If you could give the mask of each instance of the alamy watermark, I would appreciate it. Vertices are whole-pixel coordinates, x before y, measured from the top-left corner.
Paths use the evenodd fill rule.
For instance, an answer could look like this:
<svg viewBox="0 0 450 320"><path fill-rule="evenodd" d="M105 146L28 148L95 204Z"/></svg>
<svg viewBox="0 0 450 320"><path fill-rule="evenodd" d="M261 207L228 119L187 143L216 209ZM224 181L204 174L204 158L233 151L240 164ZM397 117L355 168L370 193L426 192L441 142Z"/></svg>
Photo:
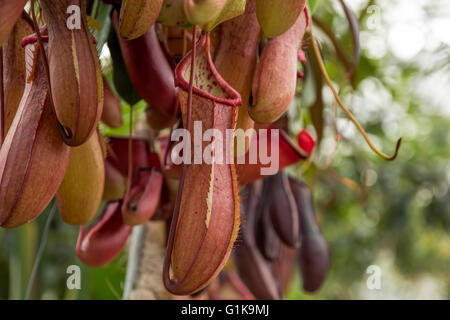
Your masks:
<svg viewBox="0 0 450 320"><path fill-rule="evenodd" d="M194 121L193 136L188 130L181 128L174 130L171 136L171 142L179 142L171 149L171 159L173 163L177 165L184 164L240 164L261 165L260 172L261 175L272 175L277 173L279 169L279 140L280 138L279 129L249 129L245 131L242 129L226 129L224 138L222 131L212 128L208 129L203 132L202 121ZM249 144L247 153L246 150L246 141L251 141L256 134L258 138ZM235 151L238 156L234 157ZM204 148L204 143L208 143Z"/></svg>
<svg viewBox="0 0 450 320"><path fill-rule="evenodd" d="M367 8L367 12L369 15L367 19L366 24L368 30L376 30L380 29L381 25L381 8L377 5L372 5Z"/></svg>
<svg viewBox="0 0 450 320"><path fill-rule="evenodd" d="M371 275L367 278L366 285L369 290L380 290L381 288L381 282L382 272L380 267L376 265L371 265L366 269L366 273Z"/></svg>
<svg viewBox="0 0 450 320"><path fill-rule="evenodd" d="M81 288L81 270L79 266L77 265L71 265L67 267L66 272L66 273L71 275L67 278L66 285L69 290L80 290Z"/></svg>
<svg viewBox="0 0 450 320"><path fill-rule="evenodd" d="M81 10L79 6L77 5L71 5L67 7L66 13L70 15L69 16L66 21L66 25L69 30L80 30L81 28Z"/></svg>

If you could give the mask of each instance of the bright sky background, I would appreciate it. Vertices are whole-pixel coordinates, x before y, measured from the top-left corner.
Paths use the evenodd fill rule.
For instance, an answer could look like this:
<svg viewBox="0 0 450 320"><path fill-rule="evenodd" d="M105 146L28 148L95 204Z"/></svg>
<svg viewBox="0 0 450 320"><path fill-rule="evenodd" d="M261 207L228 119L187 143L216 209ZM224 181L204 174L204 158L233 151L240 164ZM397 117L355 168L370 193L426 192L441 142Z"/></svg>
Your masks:
<svg viewBox="0 0 450 320"><path fill-rule="evenodd" d="M381 24L377 33L383 32L388 41L389 50L399 58L406 60L410 59L416 56L425 46L430 49L436 49L441 44L445 44L450 45L450 0L379 0L376 5L379 7L380 19ZM349 6L355 10L359 10L367 4L367 0L353 0L347 1Z"/></svg>

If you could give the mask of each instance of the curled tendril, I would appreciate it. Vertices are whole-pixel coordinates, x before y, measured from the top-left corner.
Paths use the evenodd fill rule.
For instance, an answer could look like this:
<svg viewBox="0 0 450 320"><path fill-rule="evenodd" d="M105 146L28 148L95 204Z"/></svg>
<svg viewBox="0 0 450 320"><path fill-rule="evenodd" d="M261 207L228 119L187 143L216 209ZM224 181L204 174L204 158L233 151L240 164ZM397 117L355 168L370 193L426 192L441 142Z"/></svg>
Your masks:
<svg viewBox="0 0 450 320"><path fill-rule="evenodd" d="M390 161L395 159L398 155L399 150L402 142L402 138L399 138L397 142L394 154L390 156L384 153L377 148L370 139L364 129L358 121L342 101L338 93L334 87L329 77L325 68L324 63L319 50L316 39L313 33L311 27L310 35L314 54L318 62L319 68L327 84L331 90L333 94L336 101L341 108L347 115L357 128L362 135L369 146L377 155L386 160Z"/></svg>

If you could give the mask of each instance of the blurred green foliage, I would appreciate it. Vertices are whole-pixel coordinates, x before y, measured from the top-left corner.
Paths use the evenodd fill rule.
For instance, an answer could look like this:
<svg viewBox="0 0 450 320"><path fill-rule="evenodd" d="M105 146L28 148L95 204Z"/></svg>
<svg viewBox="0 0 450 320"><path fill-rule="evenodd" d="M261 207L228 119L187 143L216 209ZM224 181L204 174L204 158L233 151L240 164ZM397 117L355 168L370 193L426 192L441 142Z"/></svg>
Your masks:
<svg viewBox="0 0 450 320"><path fill-rule="evenodd" d="M331 272L323 288L315 295L305 295L300 289L301 285L298 275L292 285L288 297L293 299L302 298L407 298L450 298L450 118L444 114L445 100L438 109L431 110L415 84L428 76L421 64L421 56L427 55L423 49L414 60L404 62L388 51L382 58L373 59L362 43L361 59L356 72L356 91L347 85L342 88L341 95L374 140L387 154L392 154L396 139L401 135L405 137L397 160L390 162L380 159L367 148L362 138L353 130L348 129L354 125L345 120L345 115L340 112L337 121L342 140L336 144L333 117L334 102L329 98L324 104L325 132L321 147L314 162L306 172L305 179L314 190L316 205L324 233L329 242L332 259ZM352 50L351 32L342 26L348 25L343 13L333 1L321 0L315 14L330 26L340 26L336 35L350 56ZM338 84L346 72L337 58L329 41L317 30L322 41L323 54L330 77ZM382 267L382 289L376 294L370 293L365 284L368 275L365 270L372 264ZM303 117L299 125L310 127L312 122L305 110L313 105L306 87L299 102L299 112ZM364 5L357 14L362 34L367 30L368 9L376 1L362 1ZM437 61L442 47L431 53L429 63L436 65L435 69L429 70L428 75L442 70L450 71L449 61L442 66ZM391 105L370 106L377 102L369 99L377 94L386 96ZM423 279L429 280L429 287L423 288ZM368 97L364 86L373 90ZM381 11L388 11L390 7L381 7ZM351 100L350 95L363 98ZM449 90L438 86L434 90ZM325 88L324 95L331 96Z"/></svg>

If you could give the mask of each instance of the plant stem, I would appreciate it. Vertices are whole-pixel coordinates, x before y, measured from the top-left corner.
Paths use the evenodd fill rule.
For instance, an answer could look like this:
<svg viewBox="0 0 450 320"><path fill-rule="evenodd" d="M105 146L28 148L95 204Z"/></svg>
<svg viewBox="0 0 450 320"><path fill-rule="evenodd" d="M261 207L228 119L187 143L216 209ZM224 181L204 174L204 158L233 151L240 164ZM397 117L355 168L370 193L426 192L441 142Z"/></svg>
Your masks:
<svg viewBox="0 0 450 320"><path fill-rule="evenodd" d="M43 254L47 241L47 239L52 219L55 214L56 210L56 200L53 201L49 214L48 214L45 226L43 232L39 247L33 267L32 271L26 292L24 299L28 301L34 284L37 273Z"/></svg>
<svg viewBox="0 0 450 320"><path fill-rule="evenodd" d="M128 299L132 292L136 282L138 276L141 252L144 240L145 232L145 225L141 225L134 227L131 235L129 253L128 258L126 275L123 293L123 299Z"/></svg>
<svg viewBox="0 0 450 320"><path fill-rule="evenodd" d="M128 145L128 174L127 185L124 202L128 203L128 197L130 193L132 187L133 179L133 150L132 146L133 138L132 140L133 130L133 113L134 109L133 106L130 106L129 120Z"/></svg>
<svg viewBox="0 0 450 320"><path fill-rule="evenodd" d="M165 252L166 232L166 221L152 221L139 226L134 227L130 243L126 276L123 294L123 300L140 300L169 299L170 295L164 287L161 275L163 268Z"/></svg>
<svg viewBox="0 0 450 320"><path fill-rule="evenodd" d="M386 160L393 160L397 157L400 146L401 146L402 138L398 139L395 150L394 155L390 156L380 151L373 143L370 139L362 126L345 105L340 98L338 93L334 87L328 75L322 59L320 53L317 43L316 39L312 31L310 33L312 42L313 52L317 59L318 64L321 72L327 84L331 90L337 103L355 125L360 132L371 149L379 156Z"/></svg>

